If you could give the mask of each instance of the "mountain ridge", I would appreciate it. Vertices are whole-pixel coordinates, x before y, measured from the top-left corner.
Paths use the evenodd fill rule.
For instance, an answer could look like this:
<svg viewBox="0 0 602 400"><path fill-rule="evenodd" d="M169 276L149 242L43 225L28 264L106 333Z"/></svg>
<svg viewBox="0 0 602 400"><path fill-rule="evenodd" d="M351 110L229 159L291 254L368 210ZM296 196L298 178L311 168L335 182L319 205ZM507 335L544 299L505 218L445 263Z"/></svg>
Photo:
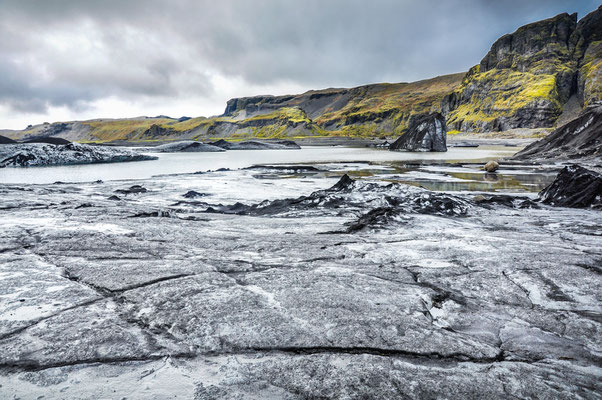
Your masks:
<svg viewBox="0 0 602 400"><path fill-rule="evenodd" d="M495 41L481 62L464 73L449 74L414 82L369 84L351 88L329 88L309 91L299 94L276 96L266 95L228 99L224 114L218 116L175 119L163 116L108 120L102 119L44 124L18 131L0 130L1 135L20 140L42 137L55 136L75 141L140 141L193 139L197 140L263 138L289 138L313 136L386 137L402 135L415 117L439 111L445 116L449 131L477 132L492 132L523 128L554 128L561 115L563 121L590 105L602 102L602 5L578 21L577 15L564 13L557 16L525 25Z"/></svg>

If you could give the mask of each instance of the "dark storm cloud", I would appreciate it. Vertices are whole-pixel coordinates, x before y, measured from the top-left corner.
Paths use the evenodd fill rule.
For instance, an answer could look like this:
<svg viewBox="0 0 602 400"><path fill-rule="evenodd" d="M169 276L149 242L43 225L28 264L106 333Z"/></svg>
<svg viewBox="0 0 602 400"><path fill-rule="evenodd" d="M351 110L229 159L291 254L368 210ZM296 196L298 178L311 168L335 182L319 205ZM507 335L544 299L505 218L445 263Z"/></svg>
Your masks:
<svg viewBox="0 0 602 400"><path fill-rule="evenodd" d="M211 84L213 76L236 77L253 86L268 86L286 82L309 89L330 86L348 86L381 81L408 81L465 70L479 61L496 38L526 23L553 16L561 12L579 12L581 16L597 7L598 1L513 0L481 1L456 0L438 1L335 0L177 1L56 0L52 1L0 0L0 102L14 109L42 112L49 106L85 107L89 102L107 97L168 99L193 94L198 97L221 90Z"/></svg>

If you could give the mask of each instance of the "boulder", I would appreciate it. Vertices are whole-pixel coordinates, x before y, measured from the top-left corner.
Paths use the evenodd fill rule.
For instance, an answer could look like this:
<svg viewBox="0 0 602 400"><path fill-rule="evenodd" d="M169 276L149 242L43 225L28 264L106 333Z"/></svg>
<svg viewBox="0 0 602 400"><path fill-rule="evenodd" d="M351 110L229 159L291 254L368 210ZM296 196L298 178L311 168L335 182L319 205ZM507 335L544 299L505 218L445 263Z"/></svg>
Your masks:
<svg viewBox="0 0 602 400"><path fill-rule="evenodd" d="M553 182L539 193L539 198L542 203L555 206L577 208L585 208L589 207L602 209L602 175L598 173L576 165L572 165L562 169Z"/></svg>
<svg viewBox="0 0 602 400"><path fill-rule="evenodd" d="M431 113L419 115L411 119L408 130L388 148L392 151L432 151L443 152L447 151L446 140L446 126L444 117L439 113Z"/></svg>
<svg viewBox="0 0 602 400"><path fill-rule="evenodd" d="M492 160L492 161L487 162L484 167L485 171L489 172L490 173L497 171L499 167L499 163L495 161Z"/></svg>

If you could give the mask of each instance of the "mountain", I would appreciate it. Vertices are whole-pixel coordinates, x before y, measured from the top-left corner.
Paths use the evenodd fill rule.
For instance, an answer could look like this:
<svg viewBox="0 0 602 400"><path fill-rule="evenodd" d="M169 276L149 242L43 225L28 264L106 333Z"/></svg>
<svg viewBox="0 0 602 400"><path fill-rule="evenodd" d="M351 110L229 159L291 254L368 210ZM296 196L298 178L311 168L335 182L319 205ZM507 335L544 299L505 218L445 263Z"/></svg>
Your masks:
<svg viewBox="0 0 602 400"><path fill-rule="evenodd" d="M313 90L299 95L243 97L229 100L223 115L209 118L201 117L196 118L142 117L127 119L79 121L37 125L22 131L0 131L2 135L19 140L41 137L60 137L73 141L116 141L239 138L276 138L310 136L398 136L404 133L414 119L433 112L439 112L445 116L448 130L471 132L501 131L517 128L550 128L573 119L585 107L602 102L602 6L577 22L577 14L561 14L555 17L523 26L513 33L503 36L496 41L480 63L465 73L447 75L412 83L375 84L346 89Z"/></svg>
<svg viewBox="0 0 602 400"><path fill-rule="evenodd" d="M460 85L464 74L459 73L411 83L375 84L348 89L335 89L313 90L299 95L277 96L260 96L230 99L223 115L209 118L175 119L163 116L154 118L142 117L127 119L108 119L77 122L64 122L34 126L22 131L0 131L5 136L17 139L45 136L59 136L74 141L150 140L253 137L264 138L274 138L325 135L354 136L375 136L398 135L407 127L411 116L440 110L441 99Z"/></svg>
<svg viewBox="0 0 602 400"><path fill-rule="evenodd" d="M480 64L470 69L460 86L443 99L442 107L449 128L464 131L482 132L487 131L499 131L517 128L536 128L553 126L574 98L584 107L602 100L602 6L577 22L577 14L561 14L555 17L521 27L514 33L502 36L493 45Z"/></svg>

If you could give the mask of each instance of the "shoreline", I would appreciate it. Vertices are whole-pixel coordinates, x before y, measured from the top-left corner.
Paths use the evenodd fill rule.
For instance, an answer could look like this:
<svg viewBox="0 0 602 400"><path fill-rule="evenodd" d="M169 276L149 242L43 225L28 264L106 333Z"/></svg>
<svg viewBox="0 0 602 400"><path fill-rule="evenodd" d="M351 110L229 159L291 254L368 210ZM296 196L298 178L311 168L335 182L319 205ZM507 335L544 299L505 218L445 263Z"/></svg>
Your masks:
<svg viewBox="0 0 602 400"><path fill-rule="evenodd" d="M365 147L385 142L393 143L399 136L393 136L382 138L370 137L372 138L366 138L335 136L329 137L313 137L309 136L298 138L269 138L271 139L249 137L243 140L228 138L222 140L238 142L244 141L271 142L286 140L293 141L301 146L318 146L331 147L336 146L359 147ZM523 147L540 139L533 137L512 136L508 137L502 136L495 136L495 133L479 134L461 133L463 134L447 135L447 140L448 146L461 143L473 143L481 145L505 145ZM173 143L189 139L184 139L180 140L133 141L120 141L92 143L85 143L90 145L109 146L138 147L154 147L169 143ZM196 140L205 143L209 143L214 140Z"/></svg>

